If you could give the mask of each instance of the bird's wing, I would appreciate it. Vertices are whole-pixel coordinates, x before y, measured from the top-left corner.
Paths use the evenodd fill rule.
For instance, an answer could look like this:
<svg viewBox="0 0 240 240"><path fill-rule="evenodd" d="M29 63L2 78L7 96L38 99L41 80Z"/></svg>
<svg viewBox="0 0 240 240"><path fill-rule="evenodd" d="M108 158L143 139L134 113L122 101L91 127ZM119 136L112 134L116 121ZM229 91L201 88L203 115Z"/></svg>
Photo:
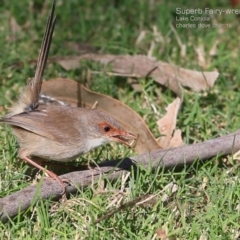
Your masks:
<svg viewBox="0 0 240 240"><path fill-rule="evenodd" d="M75 126L76 119L74 119L74 114L66 108L64 110L60 107L45 106L33 111L27 113L23 113L19 114L9 117L2 118L0 121L8 124L13 126L21 128L33 133L62 144L68 142L70 145L72 141L77 141L80 136L80 131Z"/></svg>

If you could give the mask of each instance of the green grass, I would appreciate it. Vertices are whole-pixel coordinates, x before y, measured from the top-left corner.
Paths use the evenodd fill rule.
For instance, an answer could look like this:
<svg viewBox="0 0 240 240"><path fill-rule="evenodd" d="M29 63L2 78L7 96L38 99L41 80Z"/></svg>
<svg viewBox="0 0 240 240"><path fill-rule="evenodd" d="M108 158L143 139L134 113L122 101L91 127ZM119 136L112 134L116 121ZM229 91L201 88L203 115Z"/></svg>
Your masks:
<svg viewBox="0 0 240 240"><path fill-rule="evenodd" d="M57 203L49 201L40 201L25 213L4 224L0 223L0 239L153 239L157 229L165 231L170 239L236 239L240 237L240 181L239 162L231 157L216 157L206 162L196 161L193 165L179 170L153 172L149 169L140 168L135 172L131 172L129 179L121 189L122 179L115 182L108 182L104 194L96 186L82 189L65 203ZM176 26L176 8L198 8L231 9L227 1L208 1L185 3L185 1L128 1L58 1L56 6L57 20L50 56L67 56L79 53L65 45L70 42L90 45L101 53L112 54L148 54L151 43L156 42L152 54L157 59L195 70L204 71L218 70L220 75L214 87L208 92L195 93L189 90L185 90L183 106L178 116L177 126L182 130L185 143L190 144L206 140L232 132L239 128L240 106L239 86L240 82L239 18L232 14L212 16L212 20L218 23L231 24L231 28L227 28L222 32L216 28L204 29L176 28L177 35L171 30L170 25ZM0 16L0 106L10 107L19 94L21 87L25 85L28 78L34 75L35 66L28 61L37 58L51 2L46 0L41 11L42 1L32 1L15 1L1 1ZM134 91L125 78L109 77L103 73L99 75L91 74L90 89L112 96L127 104L142 116L156 137L160 135L155 123L158 118L164 115L166 106L175 98L174 93L150 80L140 79L140 83L144 91L140 92ZM17 158L17 145L7 126L0 125L0 196L3 197L19 190L31 184L32 178L29 172L32 168ZM154 202L145 206L135 206L119 212L98 224L94 224L94 220L118 206L116 204L106 210L107 206L118 196L122 196L122 204L146 193L157 194ZM112 159L136 154L120 145L107 145L83 157L88 159L92 158L99 162L105 159ZM86 82L85 76L88 64L76 70L67 71L53 63L47 65L44 78L68 77L81 82ZM26 26L14 37L9 26L10 16L15 18L20 26ZM200 66L195 49L204 45L206 66ZM217 40L217 53L211 57L209 52ZM142 31L147 32L142 41L136 45L136 40ZM181 47L177 41L177 36L186 49L186 54L181 54ZM159 110L159 114L155 114L145 97ZM168 183L174 184L175 190L169 188L161 192ZM156 26L158 34L153 32L153 26ZM94 63L90 67L100 69ZM20 62L24 65L16 64Z"/></svg>

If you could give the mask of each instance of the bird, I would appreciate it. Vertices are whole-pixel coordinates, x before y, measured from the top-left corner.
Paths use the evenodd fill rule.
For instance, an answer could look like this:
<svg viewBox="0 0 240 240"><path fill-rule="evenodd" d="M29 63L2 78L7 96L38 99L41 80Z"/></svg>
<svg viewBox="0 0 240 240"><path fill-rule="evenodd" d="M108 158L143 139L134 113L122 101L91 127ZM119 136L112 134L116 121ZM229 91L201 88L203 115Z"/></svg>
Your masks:
<svg viewBox="0 0 240 240"><path fill-rule="evenodd" d="M51 160L61 162L66 162L71 161L83 154L88 152L97 147L110 142L118 142L124 144L129 147L132 145L129 143L137 139L136 135L127 131L122 128L120 123L115 119L107 114L97 109L74 107L63 105L42 104L40 101L41 94L42 79L44 72L52 39L56 18L54 14L55 8L55 2L53 2L50 14L48 19L37 62L36 70L34 76L21 93L18 100L6 115L0 119L0 122L10 125L19 145L18 155L21 159L40 170L44 172L51 178L57 181L62 187L65 193L65 187L64 180L59 177L53 172L43 167L33 160L36 157L47 160Z"/></svg>

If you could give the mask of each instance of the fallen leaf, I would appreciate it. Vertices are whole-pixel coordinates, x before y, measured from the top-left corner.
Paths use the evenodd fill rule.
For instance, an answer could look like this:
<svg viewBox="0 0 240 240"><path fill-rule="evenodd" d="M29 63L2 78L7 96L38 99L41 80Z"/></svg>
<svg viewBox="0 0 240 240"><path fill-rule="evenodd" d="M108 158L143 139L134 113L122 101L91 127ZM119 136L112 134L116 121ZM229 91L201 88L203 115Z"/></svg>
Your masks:
<svg viewBox="0 0 240 240"><path fill-rule="evenodd" d="M22 27L17 23L16 19L12 16L11 15L9 22L10 33L7 37L8 41L12 42L17 40L17 37L19 33L20 32L22 31Z"/></svg>
<svg viewBox="0 0 240 240"><path fill-rule="evenodd" d="M86 43L67 42L65 43L64 44L64 45L66 48L75 52L78 52L80 54L91 53L89 52L93 53L96 53L97 51L98 50L91 45Z"/></svg>
<svg viewBox="0 0 240 240"><path fill-rule="evenodd" d="M165 230L161 229L157 229L156 231L157 237L163 240L167 240L167 232Z"/></svg>
<svg viewBox="0 0 240 240"><path fill-rule="evenodd" d="M183 146L184 144L183 140L182 139L181 133L182 133L180 129L176 129L175 131L174 129L174 133L170 141L170 146L173 147Z"/></svg>
<svg viewBox="0 0 240 240"><path fill-rule="evenodd" d="M127 81L129 85L131 85L132 88L137 92L141 92L142 91L142 87L141 86L137 80L136 78L128 78Z"/></svg>
<svg viewBox="0 0 240 240"><path fill-rule="evenodd" d="M11 33L16 34L22 31L22 27L17 23L16 19L12 16L10 18L10 29Z"/></svg>
<svg viewBox="0 0 240 240"><path fill-rule="evenodd" d="M80 67L80 61L87 60L99 62L107 67L104 71L111 75L131 77L139 78L150 77L154 79L157 82L168 87L178 95L182 100L182 92L181 85L190 88L195 91L207 90L213 86L219 74L217 71L209 72L202 72L181 68L177 66L167 63L155 60L156 59L145 56L115 55L83 54L85 55L66 57L59 57L51 58L51 61L56 62L60 65L65 69L68 70Z"/></svg>
<svg viewBox="0 0 240 240"><path fill-rule="evenodd" d="M97 108L110 115L116 119L122 124L123 128L138 135L138 139L135 146L136 153L142 153L161 148L143 120L139 115L128 106L113 98L102 94L91 91L82 85L70 79L59 78L43 82L42 89L41 93L52 97L60 101L63 101L71 106L80 107L86 107L91 108L97 100Z"/></svg>
<svg viewBox="0 0 240 240"><path fill-rule="evenodd" d="M232 159L238 161L236 162L240 162L240 150L236 152L232 157Z"/></svg>
<svg viewBox="0 0 240 240"><path fill-rule="evenodd" d="M184 143L181 137L181 132L179 129L175 131L176 126L177 116L179 108L180 108L181 102L179 98L176 98L166 109L167 112L165 116L159 120L157 122L158 127L161 134L162 135L163 135L160 139L159 143L160 145L163 149L181 146L185 144Z"/></svg>

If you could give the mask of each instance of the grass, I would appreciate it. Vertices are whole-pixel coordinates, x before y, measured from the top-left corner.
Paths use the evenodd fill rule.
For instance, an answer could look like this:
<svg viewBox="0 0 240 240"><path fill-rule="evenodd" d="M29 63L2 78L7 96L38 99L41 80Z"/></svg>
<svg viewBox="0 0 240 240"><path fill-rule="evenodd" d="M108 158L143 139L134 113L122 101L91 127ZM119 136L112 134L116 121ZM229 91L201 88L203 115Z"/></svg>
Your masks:
<svg viewBox="0 0 240 240"><path fill-rule="evenodd" d="M149 169L139 168L137 172L131 172L129 181L108 182L103 194L96 186L82 189L65 203L57 203L49 201L40 201L26 212L6 224L0 223L0 239L157 239L156 231L160 230L171 239L238 239L240 235L240 182L239 161L229 157L216 157L206 162L197 161L192 165L179 170L153 172ZM148 54L152 42L156 43L151 55L158 59L191 69L208 71L218 69L220 75L214 87L207 92L195 93L189 90L185 90L183 105L178 117L178 127L182 130L185 143L190 144L220 136L234 131L239 128L240 106L239 88L240 82L239 18L233 14L212 16L212 22L232 25L228 28L193 29L187 28L176 28L177 36L171 29L170 25L176 26L176 8L189 9L202 8L231 9L227 1L207 1L186 3L182 0L177 3L173 1L104 1L100 2L90 1L59 1L56 10L58 16L50 55L68 56L79 53L65 45L75 43L87 44L102 53L121 54ZM37 57L51 1L24 1L1 1L0 16L0 44L1 48L0 75L0 106L10 107L19 94L21 87L25 85L28 78L33 76L36 67L28 62ZM144 91L140 92L134 91L124 78L109 77L104 74L90 76L93 80L88 84L91 89L114 97L127 104L143 116L156 138L160 136L155 121L165 113L165 107L176 97L171 91L149 80L143 79L139 81ZM19 190L32 183L32 178L29 172L30 167L17 158L17 145L7 126L0 125L0 196L3 197ZM124 203L147 193L157 195L154 201L146 205L138 205L117 213L112 217L97 224L92 223L106 212L120 206L116 203L106 211L106 207L115 199ZM135 154L123 146L117 145L107 145L83 157L101 161ZM84 78L88 65L76 70L66 71L56 64L48 64L44 78L68 77L81 82L87 81ZM23 30L15 34L10 30L10 16L16 20ZM195 49L201 46L205 47L204 64L199 63ZM157 116L145 99L149 98L159 111ZM138 45L136 41L142 31L145 31L145 36ZM216 53L211 56L210 52L217 40L218 44ZM174 187L166 187L170 182ZM155 25L158 33L153 31ZM182 52L183 45L187 51ZM183 23L194 23L188 20ZM21 61L23 65L16 64Z"/></svg>

